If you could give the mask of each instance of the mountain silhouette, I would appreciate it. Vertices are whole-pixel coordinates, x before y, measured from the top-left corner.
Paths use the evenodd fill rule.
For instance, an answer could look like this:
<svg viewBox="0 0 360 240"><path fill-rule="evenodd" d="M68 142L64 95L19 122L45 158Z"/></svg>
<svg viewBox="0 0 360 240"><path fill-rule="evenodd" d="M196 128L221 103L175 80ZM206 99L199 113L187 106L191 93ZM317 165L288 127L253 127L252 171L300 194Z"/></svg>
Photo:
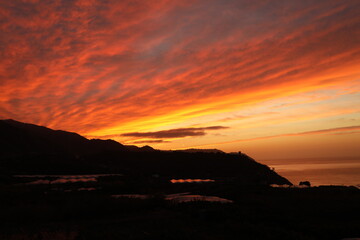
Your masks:
<svg viewBox="0 0 360 240"><path fill-rule="evenodd" d="M141 148L135 146L125 146L113 140L92 139L90 140L76 133L59 130L54 130L41 126L20 122L10 119L6 120L0 120L0 153L24 154L25 153L68 153L77 154L94 153L108 151L150 151L155 150L147 145Z"/></svg>
<svg viewBox="0 0 360 240"><path fill-rule="evenodd" d="M207 178L225 181L235 181L247 184L251 183L272 184L291 184L288 180L279 175L267 166L259 163L248 156L240 152L236 154L228 154L216 149L193 149L174 151L165 151L155 150L149 146L140 147L123 145L113 140L87 139L75 133L58 130L54 130L44 127L12 120L0 120L0 174L28 174L41 173L46 174L109 173L120 173L129 176L136 176L144 181L150 176L160 176L165 179L180 178Z"/></svg>

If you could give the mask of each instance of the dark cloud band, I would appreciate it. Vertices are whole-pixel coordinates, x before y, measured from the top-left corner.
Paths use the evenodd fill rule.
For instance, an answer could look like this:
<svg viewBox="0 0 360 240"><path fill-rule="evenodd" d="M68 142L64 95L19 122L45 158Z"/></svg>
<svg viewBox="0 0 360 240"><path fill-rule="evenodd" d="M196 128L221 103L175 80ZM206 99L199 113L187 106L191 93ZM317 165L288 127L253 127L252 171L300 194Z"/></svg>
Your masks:
<svg viewBox="0 0 360 240"><path fill-rule="evenodd" d="M129 133L121 134L121 136L143 138L143 137L150 138L154 138L158 139L165 138L163 139L172 138L181 138L191 136L201 136L206 135L207 130L208 131L226 129L229 127L221 126L209 126L211 127L195 128L182 128L152 132L133 132Z"/></svg>

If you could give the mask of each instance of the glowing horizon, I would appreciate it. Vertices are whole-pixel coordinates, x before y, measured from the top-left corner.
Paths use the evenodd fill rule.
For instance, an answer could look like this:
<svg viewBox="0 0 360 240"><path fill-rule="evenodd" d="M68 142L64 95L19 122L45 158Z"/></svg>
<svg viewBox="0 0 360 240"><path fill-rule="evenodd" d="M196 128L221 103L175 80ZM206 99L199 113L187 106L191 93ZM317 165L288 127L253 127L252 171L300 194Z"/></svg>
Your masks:
<svg viewBox="0 0 360 240"><path fill-rule="evenodd" d="M11 119L79 133L90 138L111 138L124 144L149 145L159 149L177 149L203 147L217 148L228 152L243 151L256 158L278 157L360 156L358 148L360 141L360 22L360 3L356 0L332 1L237 1L233 0L159 1L106 1L94 0L60 1L14 0L0 3L0 87L0 119Z"/></svg>

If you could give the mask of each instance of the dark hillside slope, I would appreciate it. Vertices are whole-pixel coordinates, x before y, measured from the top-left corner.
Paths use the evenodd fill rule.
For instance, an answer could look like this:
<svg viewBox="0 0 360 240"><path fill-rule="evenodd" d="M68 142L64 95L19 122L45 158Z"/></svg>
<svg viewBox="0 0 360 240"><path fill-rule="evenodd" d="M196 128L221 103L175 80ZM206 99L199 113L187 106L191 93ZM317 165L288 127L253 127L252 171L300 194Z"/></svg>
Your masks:
<svg viewBox="0 0 360 240"><path fill-rule="evenodd" d="M128 149L118 142L111 140L98 140L100 139L89 140L76 133L68 132L60 130L54 130L44 127L20 122L13 120L0 120L0 154L13 154L56 153L79 154L92 153L106 151L124 151Z"/></svg>
<svg viewBox="0 0 360 240"><path fill-rule="evenodd" d="M55 174L98 173L119 173L145 180L152 176L158 176L162 179L181 178L207 178L225 181L234 181L247 184L291 184L288 180L280 176L265 165L260 164L244 154L229 154L219 151L159 151L147 146L140 148L133 146L125 146L113 140L89 140L75 133L50 129L36 125L23 123L12 120L0 120L0 173L5 174Z"/></svg>
<svg viewBox="0 0 360 240"><path fill-rule="evenodd" d="M154 175L166 178L166 179L173 178L177 179L192 178L209 179L229 181L235 181L246 184L252 183L257 184L291 184L288 180L282 177L265 165L259 163L245 154L210 153L206 152L199 152L191 153L180 151L155 151L153 152L135 152L109 153L98 155L93 155L85 156L87 162L95 164L100 159L105 164L112 167L112 169L124 174L138 175L137 174L150 176Z"/></svg>

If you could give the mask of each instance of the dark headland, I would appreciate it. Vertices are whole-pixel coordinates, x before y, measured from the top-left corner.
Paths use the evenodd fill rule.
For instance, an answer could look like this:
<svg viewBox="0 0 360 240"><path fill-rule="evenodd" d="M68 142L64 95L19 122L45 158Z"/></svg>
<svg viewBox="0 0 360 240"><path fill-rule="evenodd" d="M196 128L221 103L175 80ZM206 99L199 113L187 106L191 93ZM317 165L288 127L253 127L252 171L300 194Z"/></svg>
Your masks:
<svg viewBox="0 0 360 240"><path fill-rule="evenodd" d="M339 239L360 237L360 190L354 187L331 186L294 188L290 182L265 165L259 163L244 153L229 154L213 149L206 150L194 149L179 151L164 151L156 150L148 146L140 147L124 145L113 140L87 139L75 133L50 129L45 127L9 120L0 120L0 220L0 239L75 239L254 239ZM211 196L215 199L224 199L224 201L209 201L204 197L185 202L177 201L168 196L179 196ZM288 187L274 188L273 185L283 185ZM180 180L181 183L171 183L175 179ZM198 179L195 183L185 179Z"/></svg>

